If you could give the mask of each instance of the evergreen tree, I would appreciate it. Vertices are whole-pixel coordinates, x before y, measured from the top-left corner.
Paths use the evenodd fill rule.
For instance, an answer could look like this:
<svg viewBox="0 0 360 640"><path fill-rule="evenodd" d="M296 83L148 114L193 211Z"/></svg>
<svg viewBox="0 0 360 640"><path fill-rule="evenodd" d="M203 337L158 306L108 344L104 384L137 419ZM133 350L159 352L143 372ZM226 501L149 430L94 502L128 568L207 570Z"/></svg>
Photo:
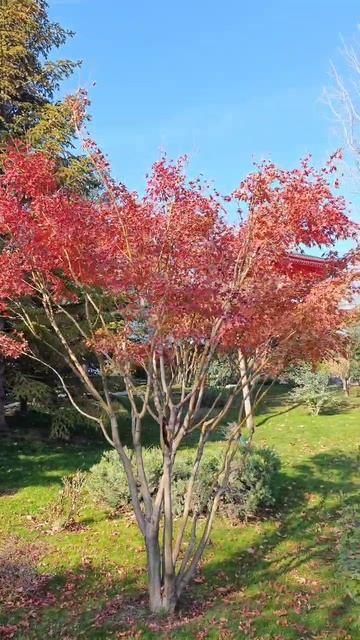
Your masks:
<svg viewBox="0 0 360 640"><path fill-rule="evenodd" d="M62 81L69 77L80 62L66 59L51 60L50 56L53 50L62 46L73 33L65 29L55 22L51 22L47 13L48 6L46 0L0 0L0 146L4 147L10 140L23 140L35 149L41 149L59 159L59 172L63 181L73 188L86 192L92 190L97 184L88 158L83 155L77 155L74 144L75 127L67 101L55 100L56 93L60 87Z"/></svg>
<svg viewBox="0 0 360 640"><path fill-rule="evenodd" d="M63 59L54 60L50 57L54 49L60 48L73 33L65 29L57 23L50 20L47 11L49 6L45 0L0 0L0 151L6 149L7 145L13 141L21 140L35 149L41 149L58 160L58 174L62 182L84 193L91 193L98 185L90 162L86 156L76 154L75 139L75 127L67 101L56 100L55 96L60 87L62 81L69 77L80 62ZM4 360L0 358L0 429L5 427L4 404L4 374L6 368ZM0 318L0 330L4 328L4 320Z"/></svg>

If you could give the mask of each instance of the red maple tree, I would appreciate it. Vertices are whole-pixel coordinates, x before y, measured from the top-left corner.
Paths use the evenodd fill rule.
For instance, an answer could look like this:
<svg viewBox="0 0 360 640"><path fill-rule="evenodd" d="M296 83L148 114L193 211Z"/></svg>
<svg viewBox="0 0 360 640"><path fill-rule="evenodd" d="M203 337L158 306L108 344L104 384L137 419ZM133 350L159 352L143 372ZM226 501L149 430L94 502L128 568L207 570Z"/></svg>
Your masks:
<svg viewBox="0 0 360 640"><path fill-rule="evenodd" d="M211 433L223 423L240 397L246 405L250 388L263 374L280 371L289 363L303 359L317 361L333 349L344 314L339 302L351 294L349 269L352 253L340 259L332 250L338 240L356 236L357 230L347 217L343 198L334 194L331 184L336 155L323 170L314 170L308 158L295 170L285 171L268 162L259 166L225 199L198 180L186 179L185 158L173 163L163 159L154 163L143 198L112 180L104 158L93 143L86 141L86 146L105 185L103 195L93 202L57 185L54 164L49 158L19 146L9 149L0 181L0 234L4 241L0 258L0 296L2 316L21 323L23 334L2 333L0 348L6 355L26 354L52 368L41 352L41 340L61 357L96 403L99 410L89 414L72 394L60 372L55 371L75 408L98 424L108 442L117 450L128 480L134 511L147 548L150 606L153 611L172 611L204 553L218 504L225 490L244 424L244 413L240 408L224 445L221 471L214 484L204 520L191 501L206 443ZM229 351L237 354L239 375L223 406L217 407L217 398L209 410L200 412L210 364L217 355ZM172 468L180 446L191 432L199 434L192 472L187 488L184 511L175 537L172 507ZM155 494L151 492L144 466L142 429L148 413L158 425L163 458L163 473ZM109 383L114 373L124 379L131 408L131 426L136 472L121 439L118 418ZM302 245L323 247L330 252L322 270L294 269L288 255ZM96 385L74 349L74 336L96 355L100 378ZM40 309L46 315L53 342L47 341L32 316ZM237 202L240 216L236 225L227 223L226 206ZM147 384L139 388L133 375L134 365L143 367ZM63 318L73 327L71 340L63 329ZM190 542L184 551L186 532L191 531Z"/></svg>

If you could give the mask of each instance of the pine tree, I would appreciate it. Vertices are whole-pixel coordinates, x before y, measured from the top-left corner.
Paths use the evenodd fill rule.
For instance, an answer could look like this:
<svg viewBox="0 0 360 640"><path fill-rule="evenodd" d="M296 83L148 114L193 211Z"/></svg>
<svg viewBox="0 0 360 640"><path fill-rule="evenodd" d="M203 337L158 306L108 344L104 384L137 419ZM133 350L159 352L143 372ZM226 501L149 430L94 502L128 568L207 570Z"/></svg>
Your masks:
<svg viewBox="0 0 360 640"><path fill-rule="evenodd" d="M66 60L50 61L48 57L52 49L62 46L72 33L63 29L59 24L50 22L47 13L47 3L43 0L2 0L0 17L1 47L0 52L1 74L1 91L0 114L2 130L11 135L22 136L42 118L42 110L52 99L62 80L70 75L79 63Z"/></svg>
<svg viewBox="0 0 360 640"><path fill-rule="evenodd" d="M73 188L83 191L90 191L97 185L87 156L76 154L74 143L75 127L67 101L55 100L56 93L60 87L62 81L69 77L82 62L65 59L51 60L50 56L53 50L62 46L73 33L50 21L47 12L48 6L46 0L0 0L0 147L4 147L10 140L23 140L32 147L46 152L59 159L59 172L63 181Z"/></svg>
<svg viewBox="0 0 360 640"><path fill-rule="evenodd" d="M5 150L10 142L20 140L35 149L40 149L57 160L58 172L61 182L83 193L88 193L96 189L97 183L90 163L86 155L77 155L75 145L75 125L67 102L54 99L62 81L69 77L80 62L66 59L53 60L51 56L54 49L60 48L73 33L65 29L57 23L50 20L47 13L48 5L45 0L0 0L0 151ZM0 429L5 427L4 406L4 360L0 358Z"/></svg>

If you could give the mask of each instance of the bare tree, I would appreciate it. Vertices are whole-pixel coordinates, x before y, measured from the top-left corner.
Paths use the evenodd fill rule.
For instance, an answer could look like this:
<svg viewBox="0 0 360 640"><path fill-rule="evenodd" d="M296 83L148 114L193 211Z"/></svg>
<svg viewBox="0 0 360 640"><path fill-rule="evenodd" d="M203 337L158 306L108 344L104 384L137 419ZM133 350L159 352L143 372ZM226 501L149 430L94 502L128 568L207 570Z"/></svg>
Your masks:
<svg viewBox="0 0 360 640"><path fill-rule="evenodd" d="M331 85L324 90L324 99L330 110L340 131L341 138L344 142L346 149L350 152L352 159L347 165L347 172L358 189L360 174L360 41L356 40L351 44L342 39L341 54L341 61L337 64L330 60L330 70L332 81Z"/></svg>

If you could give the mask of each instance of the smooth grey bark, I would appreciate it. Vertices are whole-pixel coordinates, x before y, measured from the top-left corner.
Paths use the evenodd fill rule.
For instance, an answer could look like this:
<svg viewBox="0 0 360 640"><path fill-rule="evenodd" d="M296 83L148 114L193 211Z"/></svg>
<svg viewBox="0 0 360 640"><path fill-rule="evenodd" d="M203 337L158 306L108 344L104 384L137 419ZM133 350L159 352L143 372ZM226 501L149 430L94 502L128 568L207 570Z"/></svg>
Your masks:
<svg viewBox="0 0 360 640"><path fill-rule="evenodd" d="M239 361L240 371L242 383L242 389L244 406L244 410L246 421L246 426L251 433L254 429L254 420L252 403L251 398L251 391L248 373L246 360L245 356L241 353L239 353Z"/></svg>
<svg viewBox="0 0 360 640"><path fill-rule="evenodd" d="M144 537L145 541L147 556L148 583L149 601L150 608L152 612L157 613L164 611L161 584L161 555L158 535L158 531L156 530L146 534Z"/></svg>
<svg viewBox="0 0 360 640"><path fill-rule="evenodd" d="M346 397L349 397L350 395L349 382L349 378L345 377L343 377L342 380L342 384L344 393Z"/></svg>

